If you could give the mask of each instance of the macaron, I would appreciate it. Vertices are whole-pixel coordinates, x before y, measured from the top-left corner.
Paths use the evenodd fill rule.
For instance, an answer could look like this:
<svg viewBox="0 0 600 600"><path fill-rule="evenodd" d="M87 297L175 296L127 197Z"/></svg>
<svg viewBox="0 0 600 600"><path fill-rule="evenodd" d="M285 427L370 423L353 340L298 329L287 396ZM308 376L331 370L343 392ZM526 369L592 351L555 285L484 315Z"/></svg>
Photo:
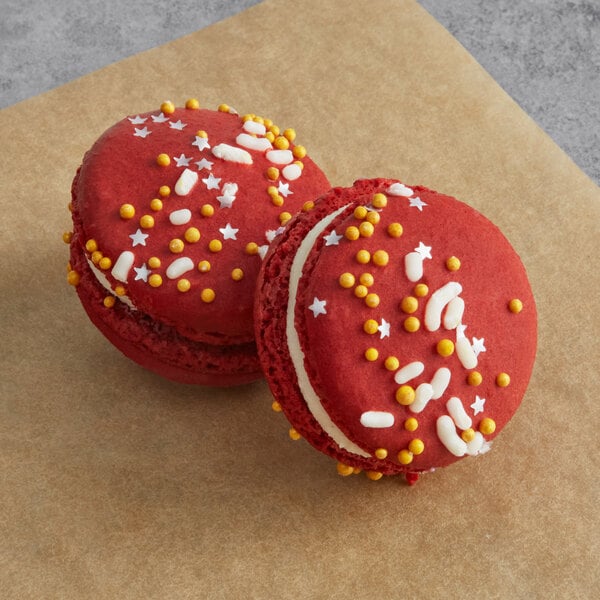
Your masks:
<svg viewBox="0 0 600 600"><path fill-rule="evenodd" d="M186 383L214 385L240 384L262 377L254 339L253 306L256 277L269 244L282 232L291 217L330 187L326 177L297 142L294 129L281 129L269 119L252 114L242 115L224 104L213 110L200 108L198 100L190 99L181 109L166 101L158 110L125 118L106 130L85 155L72 184L73 231L64 237L70 245L69 283L73 284L92 322L117 348L134 361L170 379Z"/></svg>
<svg viewBox="0 0 600 600"><path fill-rule="evenodd" d="M536 306L524 266L509 242L495 225L471 207L451 197L420 186L408 186L394 179L357 180L352 187L332 189L307 212L298 215L269 248L258 279L255 324L260 358L274 397L273 407L288 417L292 439L302 438L337 461L337 470L342 476L364 471L371 480L402 474L411 485L420 475L463 459L485 454L518 408L525 393L534 364L537 336Z"/></svg>

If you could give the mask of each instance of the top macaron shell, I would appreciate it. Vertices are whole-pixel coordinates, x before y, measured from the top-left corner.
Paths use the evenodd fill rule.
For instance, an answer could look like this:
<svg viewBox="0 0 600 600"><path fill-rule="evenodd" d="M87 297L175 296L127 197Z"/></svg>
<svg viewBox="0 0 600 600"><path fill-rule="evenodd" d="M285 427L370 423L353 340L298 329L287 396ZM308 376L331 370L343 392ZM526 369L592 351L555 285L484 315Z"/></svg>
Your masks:
<svg viewBox="0 0 600 600"><path fill-rule="evenodd" d="M282 224L308 200L313 199L329 187L327 180L315 164L289 141L287 152L279 152L265 137L266 129L261 122L243 118L233 111L179 108L165 114L160 111L129 117L119 122L102 135L86 155L74 185L74 219L81 230L84 243L94 240L87 253L91 261L94 247L112 262L102 273L112 289L119 285L126 287L125 301L190 339L220 345L253 341L252 308L256 276L270 240L281 231ZM296 161L301 156L301 164L285 170ZM258 140L257 149L246 147Z"/></svg>
<svg viewBox="0 0 600 600"><path fill-rule="evenodd" d="M478 212L455 199L421 187L409 188L394 180L359 180L352 188L332 190L309 214L299 216L266 257L261 296L269 299L264 307L257 303L257 326L267 330L259 341L264 367L277 359L268 346L285 331L286 347L282 355L294 364L295 381L289 387L280 383L286 367L272 367L267 375L275 395L295 429L310 442L342 463L382 473L421 472L448 465L464 456L484 453L517 409L529 381L536 350L536 309L522 262L498 228ZM285 267L292 269L285 293L274 291L270 271L283 270L278 254L289 254ZM460 313L459 323L444 323L450 299L459 298L452 307ZM383 194L383 206L372 206L374 194ZM508 308L512 299L520 300L520 312ZM285 314L272 304L275 298L285 304ZM270 313L276 322L269 326Z"/></svg>

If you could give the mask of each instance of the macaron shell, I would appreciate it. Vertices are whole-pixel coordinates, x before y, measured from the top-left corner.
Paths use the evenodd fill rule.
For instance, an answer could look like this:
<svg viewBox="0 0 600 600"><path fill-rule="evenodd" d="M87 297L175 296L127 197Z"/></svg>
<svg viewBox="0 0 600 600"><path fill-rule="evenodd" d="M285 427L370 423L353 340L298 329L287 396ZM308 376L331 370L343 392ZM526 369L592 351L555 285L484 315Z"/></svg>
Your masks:
<svg viewBox="0 0 600 600"><path fill-rule="evenodd" d="M289 299L274 291L270 273L290 267L290 259L282 266L277 254L295 255L300 241L317 223L334 211L347 206L319 236L306 258L295 298L295 325L307 377L325 412L341 435L329 436L307 408L303 393L297 384L281 384L282 372L274 367L268 377L276 398L294 427L316 447L347 464L383 473L420 472L450 464L459 458L443 444L436 430L439 417L449 417L448 400L457 397L470 421L466 437L483 428L486 434L476 433L481 443L478 452L483 452L515 412L526 389L535 356L536 336L535 304L521 261L497 227L464 203L421 187L413 188L411 196L386 193L395 180L361 180L353 188L333 190L309 215L301 215L267 256L261 284L262 298L272 296L287 305ZM457 357L457 328L429 330L424 326L427 303L434 292L450 282L460 283L464 310L461 334L479 350L476 367L466 368ZM418 361L424 365L421 374L403 383L414 388L431 382L438 369L448 369L452 377L441 398L430 400L418 414L396 400L396 375L401 368ZM351 241L344 236L347 227L357 227L366 220L354 217L355 206L369 205L376 192L385 193L388 205L376 211L379 216L371 235ZM426 247L422 277L415 281L407 279L405 256ZM277 324L259 340L263 362L273 363L274 355L265 348L283 334ZM388 264L376 265L371 258L365 265L356 260L359 250L387 252ZM377 294L378 305L370 308L355 290L366 272L369 294ZM265 311L274 311L273 320L286 319L270 301L265 309L256 309L263 327L269 328ZM455 350L448 356L441 356L436 347L441 340L450 340ZM408 333L403 324L408 317L419 320L419 330ZM524 308L518 315L508 309L510 299L519 298ZM342 273L350 273L356 283L348 288L339 285ZM402 224L402 236L392 237L387 230L390 223ZM471 385L467 378L474 370L483 376L480 385ZM459 269L451 272L446 263L451 256L460 259ZM510 376L509 386L498 385L496 377L502 373ZM428 293L420 298L415 291L416 284L428 285ZM411 313L401 309L402 299L412 297ZM365 321L377 322L375 333L365 333ZM386 368L386 358L396 357L399 368ZM361 452L345 450L344 438L352 442ZM414 432L404 427L408 418L419 426ZM368 421L385 414L385 424ZM453 422L455 436L461 437L463 430ZM489 420L493 420L495 431L489 432Z"/></svg>

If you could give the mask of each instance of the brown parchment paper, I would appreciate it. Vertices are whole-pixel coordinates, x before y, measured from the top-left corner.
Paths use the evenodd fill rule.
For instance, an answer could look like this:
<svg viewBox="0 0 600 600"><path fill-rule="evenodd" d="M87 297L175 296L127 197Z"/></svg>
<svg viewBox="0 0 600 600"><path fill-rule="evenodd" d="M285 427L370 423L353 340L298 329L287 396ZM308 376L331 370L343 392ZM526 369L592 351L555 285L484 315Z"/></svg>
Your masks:
<svg viewBox="0 0 600 600"><path fill-rule="evenodd" d="M600 192L438 23L412 1L268 1L227 21L113 65L60 88L0 112L0 250L1 401L0 426L0 597L5 598L332 598L589 598L598 591L598 563L599 290ZM540 322L538 361L524 404L488 454L427 475L412 489L392 478L373 483L362 477L337 477L333 462L301 441L290 442L284 417L271 411L268 387L262 382L230 390L187 387L162 380L125 359L94 329L65 279L67 251L60 234L71 227L67 207L71 179L84 152L102 131L124 115L155 109L166 98L181 104L192 95L211 108L225 101L242 112L262 113L284 127L292 127L335 185L347 185L359 177L389 176L438 189L470 203L500 226L525 261L537 299Z"/></svg>

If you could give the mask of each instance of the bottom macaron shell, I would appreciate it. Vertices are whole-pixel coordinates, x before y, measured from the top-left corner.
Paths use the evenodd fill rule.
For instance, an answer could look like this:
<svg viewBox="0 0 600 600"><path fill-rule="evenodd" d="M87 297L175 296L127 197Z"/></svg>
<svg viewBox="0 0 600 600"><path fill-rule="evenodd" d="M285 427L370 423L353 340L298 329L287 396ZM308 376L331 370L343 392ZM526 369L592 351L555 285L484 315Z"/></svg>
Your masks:
<svg viewBox="0 0 600 600"><path fill-rule="evenodd" d="M93 274L75 233L70 245L70 266L80 275L76 288L81 302L90 319L103 335L125 355L143 367L176 382L192 384L220 386L241 385L261 378L262 374L254 343L225 346L216 346L187 339L177 332L174 328L155 321L138 311L131 310L127 305L108 294ZM108 307L104 303L107 296L110 300Z"/></svg>
<svg viewBox="0 0 600 600"><path fill-rule="evenodd" d="M273 394L294 428L312 445L346 465L384 474L423 472L450 464L463 456L483 454L517 408L526 389L535 356L536 338L535 305L523 266L498 228L465 204L422 187L411 189L393 180L359 180L352 188L331 190L310 213L296 218L264 260L255 312L259 355ZM453 324L445 322L450 299L463 317ZM372 206L373 194L384 194L383 207ZM409 279L406 263L419 263ZM509 308L510 300L519 299L519 310ZM437 311L440 324L430 322Z"/></svg>

